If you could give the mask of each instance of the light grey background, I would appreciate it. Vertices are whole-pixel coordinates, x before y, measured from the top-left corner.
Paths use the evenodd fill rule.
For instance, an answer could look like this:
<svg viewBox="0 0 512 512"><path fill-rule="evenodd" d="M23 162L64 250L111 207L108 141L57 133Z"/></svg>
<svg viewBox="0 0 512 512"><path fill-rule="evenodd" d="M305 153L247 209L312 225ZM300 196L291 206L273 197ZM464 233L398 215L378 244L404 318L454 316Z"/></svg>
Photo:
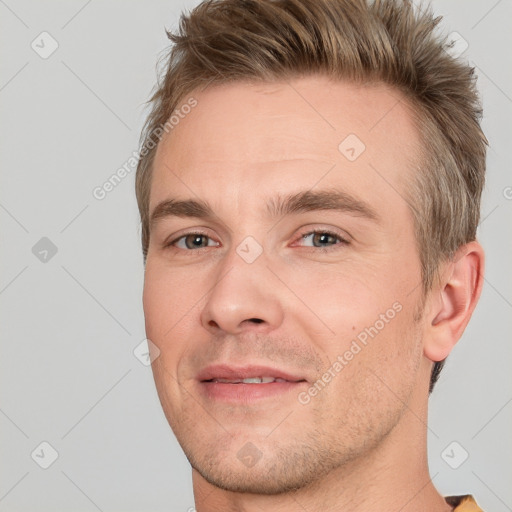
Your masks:
<svg viewBox="0 0 512 512"><path fill-rule="evenodd" d="M0 511L137 511L187 511L193 504L190 468L161 411L150 371L132 353L145 337L141 301L143 272L133 172L101 201L91 195L135 152L144 116L143 106L154 83L156 58L168 46L163 27L175 29L181 9L193 7L197 1L70 1L0 0L0 150L2 177L0 213L2 232L1 294ZM512 275L510 271L512 195L510 140L512 132L512 74L510 64L512 1L495 1L435 0L435 12L445 16L444 33L459 32L469 45L463 56L476 65L485 111L484 128L489 139L488 174L479 237L487 252L486 286L473 320L449 360L430 402L429 459L434 483L444 495L472 492L486 511L512 511L511 435L512 402L510 323L512 308ZM57 246L57 254L42 263L31 249L44 236ZM48 51L52 41L38 37L45 30L58 42L58 49L45 60L30 47L33 40ZM58 452L58 458L47 470L38 466L51 456L51 449L39 446L45 440ZM440 455L455 440L446 453L459 463L466 450L470 457L454 470Z"/></svg>

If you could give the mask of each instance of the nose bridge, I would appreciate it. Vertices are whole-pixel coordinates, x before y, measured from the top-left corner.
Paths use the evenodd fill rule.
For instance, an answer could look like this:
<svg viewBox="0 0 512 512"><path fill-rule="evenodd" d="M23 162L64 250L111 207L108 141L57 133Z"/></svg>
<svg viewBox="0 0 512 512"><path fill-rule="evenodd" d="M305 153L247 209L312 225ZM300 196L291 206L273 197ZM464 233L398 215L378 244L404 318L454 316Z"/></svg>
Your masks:
<svg viewBox="0 0 512 512"><path fill-rule="evenodd" d="M268 260L261 244L252 237L246 237L238 244L231 247L217 267L217 275L215 283L207 296L206 302L201 314L203 326L209 330L223 330L230 333L236 333L249 328L261 330L270 330L276 328L282 321L282 308L278 297L271 284L272 276L267 267Z"/></svg>

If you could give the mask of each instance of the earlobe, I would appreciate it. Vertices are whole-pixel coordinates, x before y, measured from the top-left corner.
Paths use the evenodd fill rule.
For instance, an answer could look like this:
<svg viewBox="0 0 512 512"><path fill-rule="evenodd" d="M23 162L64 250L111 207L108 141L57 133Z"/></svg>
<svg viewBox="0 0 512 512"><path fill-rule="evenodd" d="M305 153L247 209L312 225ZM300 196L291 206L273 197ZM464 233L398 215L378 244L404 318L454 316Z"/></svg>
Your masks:
<svg viewBox="0 0 512 512"><path fill-rule="evenodd" d="M451 261L445 264L440 281L432 292L430 314L428 319L427 332L424 338L424 353L427 358L433 361L440 361L446 358L462 335L469 321L479 299L483 283L484 263L484 251L480 244L475 241L460 247Z"/></svg>

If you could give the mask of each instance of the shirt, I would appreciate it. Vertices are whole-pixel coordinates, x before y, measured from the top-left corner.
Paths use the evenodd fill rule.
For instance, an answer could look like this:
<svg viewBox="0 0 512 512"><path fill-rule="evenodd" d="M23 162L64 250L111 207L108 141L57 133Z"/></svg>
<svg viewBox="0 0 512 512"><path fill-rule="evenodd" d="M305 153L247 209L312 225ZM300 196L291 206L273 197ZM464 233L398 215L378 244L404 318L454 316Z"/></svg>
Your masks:
<svg viewBox="0 0 512 512"><path fill-rule="evenodd" d="M450 505L454 507L454 512L483 512L481 508L477 504L474 499L471 495L464 495L460 496L453 496L445 497L445 501Z"/></svg>

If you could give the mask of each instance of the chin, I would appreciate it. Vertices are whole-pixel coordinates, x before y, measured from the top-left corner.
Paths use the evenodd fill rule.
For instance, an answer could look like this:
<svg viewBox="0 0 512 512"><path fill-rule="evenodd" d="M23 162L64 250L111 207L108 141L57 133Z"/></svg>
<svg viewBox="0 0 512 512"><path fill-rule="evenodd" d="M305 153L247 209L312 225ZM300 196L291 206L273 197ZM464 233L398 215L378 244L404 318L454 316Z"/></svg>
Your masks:
<svg viewBox="0 0 512 512"><path fill-rule="evenodd" d="M204 480L216 487L230 492L266 495L277 495L292 492L310 486L346 461L342 454L324 448L293 444L277 447L270 444L263 439L247 443L254 447L257 443L261 448L261 457L248 468L242 461L244 453L243 449L235 449L231 446L225 445L223 450L218 444L211 444L209 449L199 452L197 443L192 451L186 446L181 445L191 465Z"/></svg>
<svg viewBox="0 0 512 512"><path fill-rule="evenodd" d="M264 495L277 495L292 492L305 487L313 481L313 477L308 478L303 474L290 474L290 472L283 469L276 470L276 468L261 468L257 471L252 468L243 470L233 467L222 467L210 468L206 471L204 467L199 467L191 465L201 476L205 480L212 485L223 490L238 493L242 493Z"/></svg>

